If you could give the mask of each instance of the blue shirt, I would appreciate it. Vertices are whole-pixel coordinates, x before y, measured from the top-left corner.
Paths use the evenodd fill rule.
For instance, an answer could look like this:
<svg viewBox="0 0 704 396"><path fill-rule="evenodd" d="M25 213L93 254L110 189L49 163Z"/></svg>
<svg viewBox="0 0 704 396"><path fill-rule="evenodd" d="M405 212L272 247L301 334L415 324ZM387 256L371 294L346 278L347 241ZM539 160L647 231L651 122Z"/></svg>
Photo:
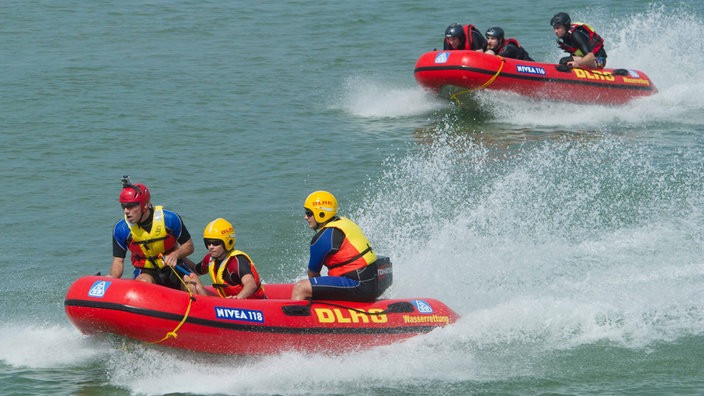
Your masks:
<svg viewBox="0 0 704 396"><path fill-rule="evenodd" d="M312 239L310 247L310 256L308 266L309 271L317 273L320 273L324 265L325 258L330 254L336 253L340 248L345 237L344 233L339 229L331 227L332 228L325 228Z"/></svg>

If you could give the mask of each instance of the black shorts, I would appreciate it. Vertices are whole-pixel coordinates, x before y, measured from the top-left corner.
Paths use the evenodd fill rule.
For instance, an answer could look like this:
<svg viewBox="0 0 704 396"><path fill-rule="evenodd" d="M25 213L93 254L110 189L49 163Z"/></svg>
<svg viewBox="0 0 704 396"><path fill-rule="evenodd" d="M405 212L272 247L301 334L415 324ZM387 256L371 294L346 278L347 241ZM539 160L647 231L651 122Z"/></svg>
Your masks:
<svg viewBox="0 0 704 396"><path fill-rule="evenodd" d="M378 282L377 273L377 265L371 264L362 269L349 272L340 276L327 276L311 278L312 296L312 300L338 300L368 302L375 301L377 297L377 286Z"/></svg>
<svg viewBox="0 0 704 396"><path fill-rule="evenodd" d="M150 269L144 268L135 270L135 277L141 273L150 274L154 279L156 284L157 284L171 288L181 290L182 282L179 276L170 267L166 267L161 269Z"/></svg>

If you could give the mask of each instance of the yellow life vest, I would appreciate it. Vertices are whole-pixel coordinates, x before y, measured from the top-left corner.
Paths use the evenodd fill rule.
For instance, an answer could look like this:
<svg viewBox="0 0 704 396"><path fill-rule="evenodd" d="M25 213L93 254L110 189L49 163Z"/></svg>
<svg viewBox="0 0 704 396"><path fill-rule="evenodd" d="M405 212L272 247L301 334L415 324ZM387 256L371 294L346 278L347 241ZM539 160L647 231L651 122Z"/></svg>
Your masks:
<svg viewBox="0 0 704 396"><path fill-rule="evenodd" d="M243 284L235 285L231 285L224 280L224 272L230 259L238 255L243 255L249 260L252 274L257 285L257 289L249 298L264 298L264 291L261 285L260 279L253 262L247 254L234 248L221 262L220 266L218 267L214 258L211 257L208 263L208 272L211 278L214 287L220 296L224 298L230 296L237 295L243 288Z"/></svg>
<svg viewBox="0 0 704 396"><path fill-rule="evenodd" d="M131 224L125 216L125 220L131 231L131 240L128 247L132 255L132 262L135 267L142 268L163 268L165 264L159 256L174 249L175 245L175 238L167 233L164 216L163 206L155 206L153 216L151 230L148 232L137 224Z"/></svg>

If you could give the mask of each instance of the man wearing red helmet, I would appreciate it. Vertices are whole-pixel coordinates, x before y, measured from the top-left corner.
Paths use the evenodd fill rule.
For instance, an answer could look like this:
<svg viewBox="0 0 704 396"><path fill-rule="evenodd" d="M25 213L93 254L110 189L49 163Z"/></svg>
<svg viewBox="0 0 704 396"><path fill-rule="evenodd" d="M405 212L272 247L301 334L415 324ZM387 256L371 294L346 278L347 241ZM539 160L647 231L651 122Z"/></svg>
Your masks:
<svg viewBox="0 0 704 396"><path fill-rule="evenodd" d="M135 268L134 279L178 289L183 287L180 278L171 268L181 269L183 273L189 271L184 268L190 268L190 260L184 260L195 251L193 241L180 216L175 212L164 210L162 206L152 207L149 190L144 184L131 184L128 177L124 177L119 200L123 210L124 217L115 224L113 232L113 259L109 276L118 278L122 277L125 258L129 249L132 263Z"/></svg>

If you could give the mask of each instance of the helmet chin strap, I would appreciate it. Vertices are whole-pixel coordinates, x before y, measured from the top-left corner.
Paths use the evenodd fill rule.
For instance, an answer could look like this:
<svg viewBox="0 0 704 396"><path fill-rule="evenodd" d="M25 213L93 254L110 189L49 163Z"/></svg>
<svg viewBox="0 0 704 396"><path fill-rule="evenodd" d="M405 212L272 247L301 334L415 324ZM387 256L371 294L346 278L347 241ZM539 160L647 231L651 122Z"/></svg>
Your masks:
<svg viewBox="0 0 704 396"><path fill-rule="evenodd" d="M149 220L152 209L153 208L151 204L150 204L147 210L142 212L141 213L140 217L137 222L137 224L142 224L146 221Z"/></svg>

